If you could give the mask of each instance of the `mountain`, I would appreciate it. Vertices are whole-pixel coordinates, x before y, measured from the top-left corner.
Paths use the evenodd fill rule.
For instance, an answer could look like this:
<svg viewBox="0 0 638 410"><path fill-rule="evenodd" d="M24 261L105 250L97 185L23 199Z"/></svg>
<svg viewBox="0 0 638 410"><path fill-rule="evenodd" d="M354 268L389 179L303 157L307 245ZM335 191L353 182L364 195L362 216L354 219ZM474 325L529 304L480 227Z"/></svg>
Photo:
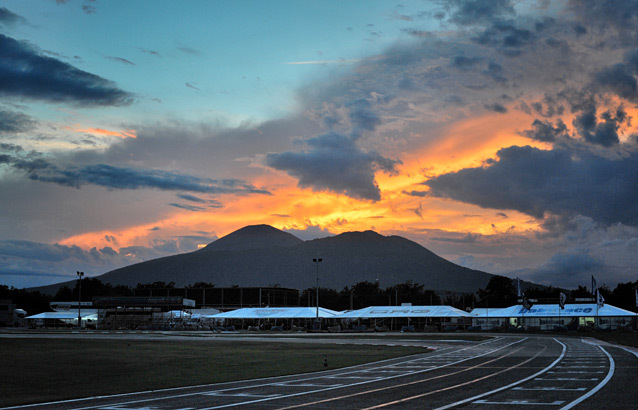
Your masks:
<svg viewBox="0 0 638 410"><path fill-rule="evenodd" d="M304 242L291 234L279 230L269 225L254 225L252 226L247 226L231 233L207 245L202 249L209 252L216 251L239 251L256 249L279 246L287 247L297 245Z"/></svg>
<svg viewBox="0 0 638 410"><path fill-rule="evenodd" d="M131 286L159 281L174 282L178 287L200 282L209 282L219 287L240 286L279 286L300 289L314 287L317 279L317 267L312 258L323 258L318 267L320 287L339 289L363 281L373 282L378 280L381 287L412 281L438 291L474 292L479 288L485 288L492 275L487 273L462 267L441 258L419 244L399 236L383 236L373 231L349 232L330 237L306 241L267 225L257 225L242 228L213 242L201 249L193 252L151 260L114 270L97 277L101 282Z"/></svg>

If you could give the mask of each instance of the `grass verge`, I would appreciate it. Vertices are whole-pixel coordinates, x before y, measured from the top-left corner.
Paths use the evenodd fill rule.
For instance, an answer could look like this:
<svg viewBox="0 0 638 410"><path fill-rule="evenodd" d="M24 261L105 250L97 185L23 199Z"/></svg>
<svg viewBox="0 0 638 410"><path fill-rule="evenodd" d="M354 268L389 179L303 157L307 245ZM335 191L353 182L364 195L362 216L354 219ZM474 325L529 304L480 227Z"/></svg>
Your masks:
<svg viewBox="0 0 638 410"><path fill-rule="evenodd" d="M324 354L328 359L329 368L337 368L412 354L426 352L423 348L414 347L276 343L216 341L206 342L110 340L44 339L0 339L0 351L4 352L3 364L0 369L0 407L102 395L240 380L323 370Z"/></svg>

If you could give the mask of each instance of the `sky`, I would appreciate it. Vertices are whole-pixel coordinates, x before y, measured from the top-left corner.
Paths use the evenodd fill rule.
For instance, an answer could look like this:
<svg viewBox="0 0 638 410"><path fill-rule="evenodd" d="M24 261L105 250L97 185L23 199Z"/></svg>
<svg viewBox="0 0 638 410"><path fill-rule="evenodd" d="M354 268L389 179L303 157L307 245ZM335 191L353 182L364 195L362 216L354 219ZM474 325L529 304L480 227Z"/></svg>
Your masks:
<svg viewBox="0 0 638 410"><path fill-rule="evenodd" d="M90 277L141 261L195 250L246 225L268 224L306 240L351 231L373 230L383 235L401 235L462 266L548 285L571 288L590 283L590 276L610 287L638 279L638 0L616 0L282 1L0 0L0 284L20 288L74 280L78 270Z"/></svg>

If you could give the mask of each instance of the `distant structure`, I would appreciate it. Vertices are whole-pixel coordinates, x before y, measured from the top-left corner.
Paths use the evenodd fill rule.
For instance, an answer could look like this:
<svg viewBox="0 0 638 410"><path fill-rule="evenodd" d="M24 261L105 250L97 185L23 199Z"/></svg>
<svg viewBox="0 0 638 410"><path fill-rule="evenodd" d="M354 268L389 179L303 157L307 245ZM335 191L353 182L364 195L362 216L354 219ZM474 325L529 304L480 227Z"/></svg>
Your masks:
<svg viewBox="0 0 638 410"><path fill-rule="evenodd" d="M0 299L0 326L22 326L27 312L22 309L17 308L15 304L12 303L12 300L4 299Z"/></svg>
<svg viewBox="0 0 638 410"><path fill-rule="evenodd" d="M587 304L566 304L562 310L558 304L537 304L528 309L521 305L516 305L505 308L496 308L492 309L478 308L471 311L473 330L513 330L520 329L536 331L551 331L560 330L567 331L602 330L630 330L636 327L637 314L608 304L600 306L595 303Z"/></svg>
<svg viewBox="0 0 638 410"><path fill-rule="evenodd" d="M134 296L143 297L161 297L177 296L193 300L197 308L214 308L222 310L229 310L247 307L295 307L299 306L299 290L295 289L276 287L241 287L219 288L214 287L210 288L156 288L134 289Z"/></svg>

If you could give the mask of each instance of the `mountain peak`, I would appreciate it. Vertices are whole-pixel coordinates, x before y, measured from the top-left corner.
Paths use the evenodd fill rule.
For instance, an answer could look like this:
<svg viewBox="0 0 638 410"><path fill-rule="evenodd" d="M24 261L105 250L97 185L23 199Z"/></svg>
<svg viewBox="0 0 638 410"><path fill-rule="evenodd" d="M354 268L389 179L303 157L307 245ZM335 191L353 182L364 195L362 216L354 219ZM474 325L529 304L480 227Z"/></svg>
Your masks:
<svg viewBox="0 0 638 410"><path fill-rule="evenodd" d="M203 250L208 251L238 251L283 246L293 246L303 242L302 240L289 233L284 232L269 225L262 224L260 225L252 225L241 228L207 245Z"/></svg>

